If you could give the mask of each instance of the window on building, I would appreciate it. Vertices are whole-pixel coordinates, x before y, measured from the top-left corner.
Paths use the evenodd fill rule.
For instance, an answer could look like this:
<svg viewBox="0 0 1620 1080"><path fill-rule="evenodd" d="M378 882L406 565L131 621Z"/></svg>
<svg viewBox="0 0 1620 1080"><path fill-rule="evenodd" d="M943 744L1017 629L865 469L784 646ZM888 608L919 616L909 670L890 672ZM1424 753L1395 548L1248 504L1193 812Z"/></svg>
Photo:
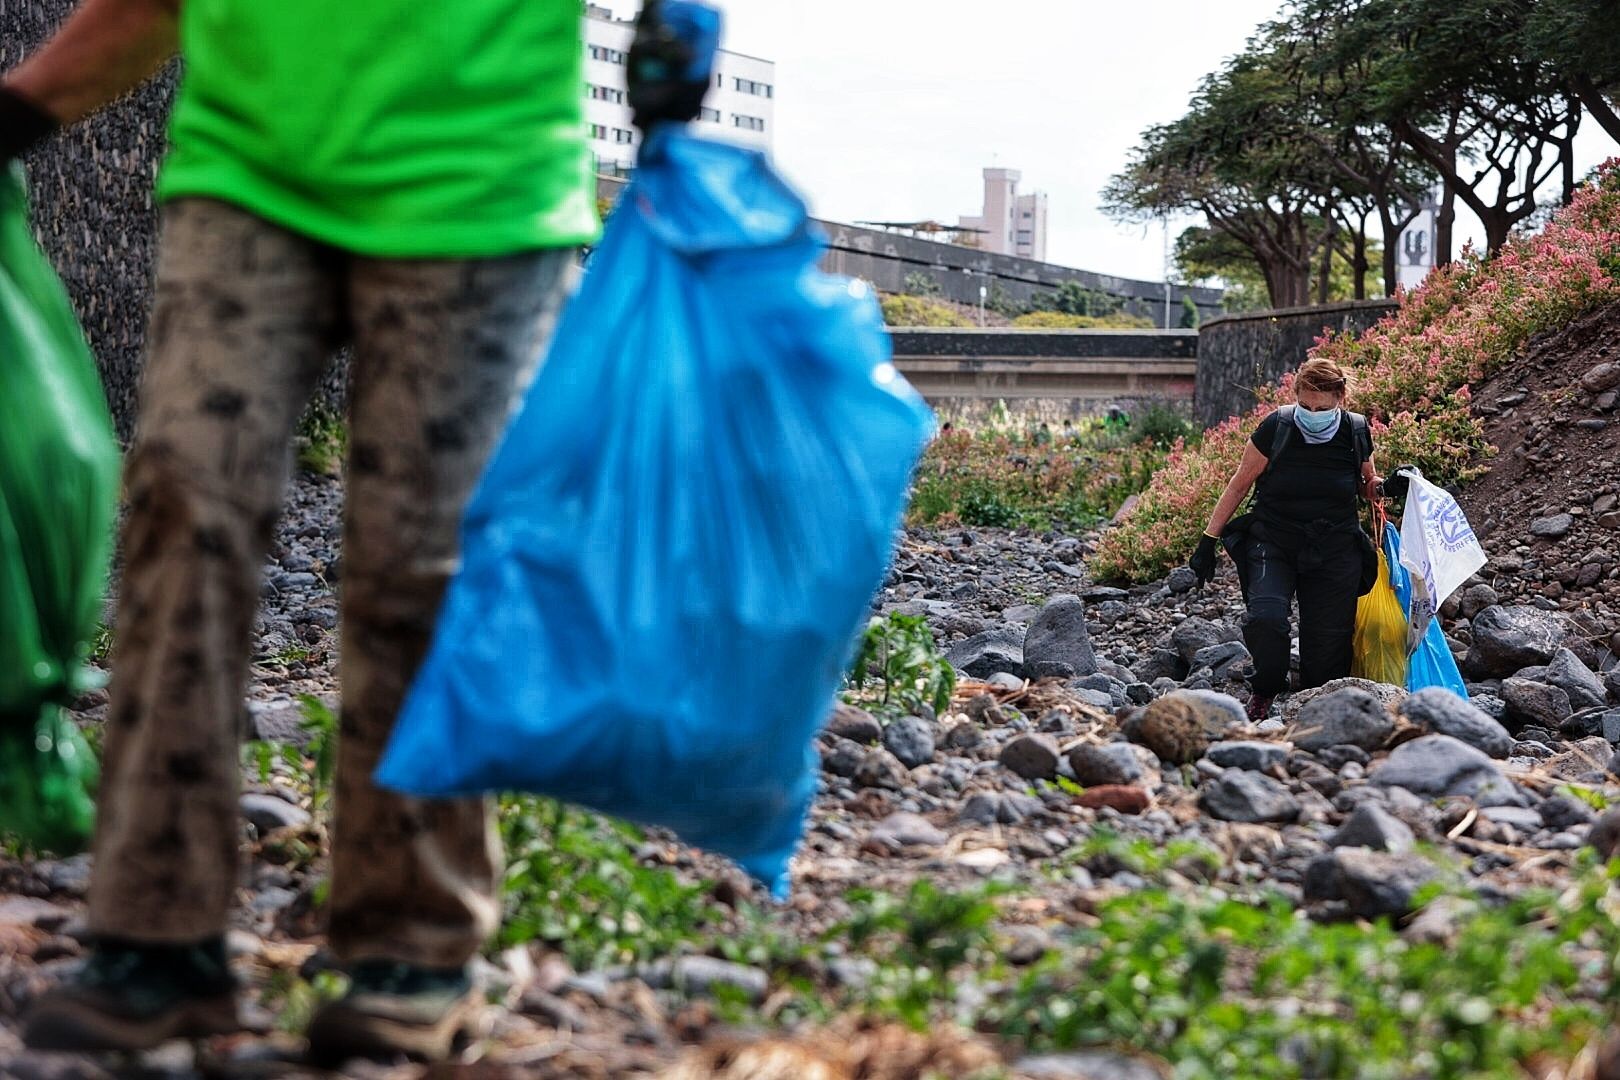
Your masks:
<svg viewBox="0 0 1620 1080"><path fill-rule="evenodd" d="M625 99L625 91L616 88L600 86L593 84L588 84L589 96L593 99L618 104L623 104Z"/></svg>
<svg viewBox="0 0 1620 1080"><path fill-rule="evenodd" d="M700 108L700 120L708 122L720 123L722 118L722 114L720 110L711 108L705 106Z"/></svg>
<svg viewBox="0 0 1620 1080"><path fill-rule="evenodd" d="M620 128L613 128L614 143L625 145L633 143L634 139L634 131Z"/></svg>
<svg viewBox="0 0 1620 1080"><path fill-rule="evenodd" d="M715 87L718 89L723 88L724 82L724 77L722 73L717 72L715 76Z"/></svg>
<svg viewBox="0 0 1620 1080"><path fill-rule="evenodd" d="M606 140L608 135L608 130L605 126L593 123L589 125L590 134L592 139L601 140Z"/></svg>
<svg viewBox="0 0 1620 1080"><path fill-rule="evenodd" d="M626 64L626 54L621 51L598 45L589 45L589 52L592 59L618 65Z"/></svg>
<svg viewBox="0 0 1620 1080"><path fill-rule="evenodd" d="M745 130L760 132L765 131L766 121L762 118L739 114L733 114L733 123L734 127Z"/></svg>
<svg viewBox="0 0 1620 1080"><path fill-rule="evenodd" d="M769 98L773 97L773 89L771 85L748 79L737 77L734 79L735 89L739 92L755 96Z"/></svg>

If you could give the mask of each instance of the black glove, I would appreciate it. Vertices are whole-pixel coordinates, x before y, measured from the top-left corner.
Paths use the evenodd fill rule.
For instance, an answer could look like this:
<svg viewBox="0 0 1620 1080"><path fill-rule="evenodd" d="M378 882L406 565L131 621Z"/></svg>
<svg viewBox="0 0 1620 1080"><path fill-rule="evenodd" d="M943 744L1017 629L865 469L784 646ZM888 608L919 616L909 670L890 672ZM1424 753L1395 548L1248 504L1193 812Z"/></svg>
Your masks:
<svg viewBox="0 0 1620 1080"><path fill-rule="evenodd" d="M1200 585L1207 585L1213 580L1217 563L1217 539L1205 533L1202 537L1197 549L1188 561L1188 565L1194 572Z"/></svg>
<svg viewBox="0 0 1620 1080"><path fill-rule="evenodd" d="M1390 498L1404 498L1410 489L1411 473L1418 471L1415 465L1399 465L1393 473L1382 482L1382 496Z"/></svg>
<svg viewBox="0 0 1620 1080"><path fill-rule="evenodd" d="M637 19L635 35L628 55L627 74L628 100L635 125L645 134L654 124L665 121L685 124L698 116L712 78L712 56L706 59L700 55L702 44L684 36L664 18L663 0L648 0Z"/></svg>
<svg viewBox="0 0 1620 1080"><path fill-rule="evenodd" d="M0 85L0 168L4 168L12 159L20 156L33 145L53 132L59 125L56 119L39 106L9 87Z"/></svg>

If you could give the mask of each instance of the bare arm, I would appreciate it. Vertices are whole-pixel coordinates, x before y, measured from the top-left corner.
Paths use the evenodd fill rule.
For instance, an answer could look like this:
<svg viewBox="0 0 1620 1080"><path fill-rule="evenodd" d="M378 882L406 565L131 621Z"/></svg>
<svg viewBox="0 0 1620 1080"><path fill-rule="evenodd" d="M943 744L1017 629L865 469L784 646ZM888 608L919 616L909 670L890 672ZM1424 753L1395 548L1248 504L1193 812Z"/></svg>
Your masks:
<svg viewBox="0 0 1620 1080"><path fill-rule="evenodd" d="M1369 457L1362 465L1361 473L1362 489L1362 495L1369 503L1376 502L1380 495L1380 489L1381 479L1378 475L1372 457Z"/></svg>
<svg viewBox="0 0 1620 1080"><path fill-rule="evenodd" d="M1265 470L1269 459L1250 442L1246 442L1242 461L1220 497L1205 529L1205 534L1218 538L1255 482Z"/></svg>
<svg viewBox="0 0 1620 1080"><path fill-rule="evenodd" d="M64 124L76 121L128 91L158 70L178 48L177 16L181 0L84 0L53 38L6 77L4 84Z"/></svg>

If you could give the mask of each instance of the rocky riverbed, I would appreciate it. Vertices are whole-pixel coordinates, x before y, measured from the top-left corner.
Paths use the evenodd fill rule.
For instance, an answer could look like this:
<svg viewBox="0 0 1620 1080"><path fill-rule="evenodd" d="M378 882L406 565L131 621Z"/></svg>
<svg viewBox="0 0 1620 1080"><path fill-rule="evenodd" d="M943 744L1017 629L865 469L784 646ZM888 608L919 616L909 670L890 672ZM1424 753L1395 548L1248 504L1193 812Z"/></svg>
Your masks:
<svg viewBox="0 0 1620 1080"><path fill-rule="evenodd" d="M795 873L794 899L767 914L773 932L806 943L852 918L854 889L905 895L921 880L944 892L1008 885L1020 899L1002 906L995 928L1009 964L1036 964L1067 929L1087 925L1108 901L1149 887L1242 897L1278 896L1320 923L1393 916L1414 940L1446 941L1470 910L1568 881L1585 848L1620 843L1620 827L1595 809L1619 794L1613 760L1620 733L1620 675L1601 611L1561 609L1556 596L1506 604L1500 583L1520 541L1512 535L1447 612L1474 700L1352 681L1283 698L1264 722L1246 721L1240 600L1229 564L1213 586L1199 590L1186 570L1151 585L1119 590L1089 582L1083 560L1094 537L960 529L907 535L875 609L924 619L962 678L948 708L895 716L841 705L820 740L824 785ZM458 1069L433 1076L907 1076L964 1075L1001 1062L1015 1075L1103 1080L1164 1075L1163 1064L1141 1054L1029 1055L961 1029L916 1036L903 1028L822 1017L802 1039L774 1044L739 1040L727 1004L748 1003L747 1025L770 1020L786 999L782 971L763 959L692 954L593 968L571 966L560 952L537 944L496 952L479 965L492 997L508 1006ZM243 889L230 944L247 991L247 1034L145 1056L144 1075L304 1076L286 1019L330 963L320 936L323 812L279 755L269 768L245 767ZM336 703L339 482L306 475L296 481L266 574L248 710L252 733L270 745L314 738L301 697ZM0 1074L22 1077L105 1077L131 1065L23 1053L12 1025L30 997L81 960L87 860L0 859ZM717 910L744 912L765 903L729 866L653 836L637 856L688 881L709 880ZM794 961L797 976L819 987L853 986L875 977L875 964L852 945L833 941ZM1601 992L1606 956L1572 948L1591 997ZM77 703L81 722L99 724L106 698L94 693ZM781 1072L737 1064L744 1052L781 1055ZM354 1066L352 1076L420 1075L413 1067ZM1167 853L1150 867L1123 852ZM1417 911L1435 885L1451 895Z"/></svg>

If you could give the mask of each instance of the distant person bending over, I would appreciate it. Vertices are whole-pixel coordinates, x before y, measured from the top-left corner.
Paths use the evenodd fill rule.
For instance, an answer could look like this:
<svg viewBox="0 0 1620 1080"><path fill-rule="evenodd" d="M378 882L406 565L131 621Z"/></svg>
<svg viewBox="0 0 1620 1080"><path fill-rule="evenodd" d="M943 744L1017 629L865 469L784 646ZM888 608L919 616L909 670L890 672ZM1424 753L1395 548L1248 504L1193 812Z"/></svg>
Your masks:
<svg viewBox="0 0 1620 1080"><path fill-rule="evenodd" d="M1366 419L1343 408L1348 387L1345 372L1331 360L1315 359L1301 366L1294 381L1295 402L1265 417L1245 447L1243 460L1221 495L1189 564L1202 585L1212 580L1216 566L1216 544L1224 538L1239 567L1248 614L1242 630L1255 667L1248 713L1252 720L1265 719L1276 696L1287 689L1291 654L1290 608L1297 597L1300 617L1300 690L1350 675L1355 617L1370 548L1359 521L1358 495L1371 500L1384 492L1374 466L1372 441ZM1234 520L1233 515L1253 487L1255 498L1252 513ZM1401 475L1391 478L1389 495L1400 495Z"/></svg>
<svg viewBox="0 0 1620 1080"><path fill-rule="evenodd" d="M329 897L330 945L352 975L347 996L318 1010L309 1029L312 1054L443 1057L476 1001L465 966L499 921L501 857L483 800L419 801L376 789L370 780L405 692L426 650L446 583L457 564L457 522L488 455L535 369L568 291L576 248L597 235L591 159L583 114L581 16L577 0L464 0L428 6L400 0L85 0L50 42L0 83L0 168L59 124L78 120L154 73L184 41L184 67L156 192L164 211L136 441L127 461L123 573L88 917L94 945L82 972L36 1002L24 1026L30 1046L70 1050L135 1050L237 1026L223 935L239 878L238 737L260 576L288 477L291 433L331 354L353 346L342 607L342 712ZM630 97L638 125L692 119L707 87L673 79L687 68L654 0L645 8L630 59Z"/></svg>

